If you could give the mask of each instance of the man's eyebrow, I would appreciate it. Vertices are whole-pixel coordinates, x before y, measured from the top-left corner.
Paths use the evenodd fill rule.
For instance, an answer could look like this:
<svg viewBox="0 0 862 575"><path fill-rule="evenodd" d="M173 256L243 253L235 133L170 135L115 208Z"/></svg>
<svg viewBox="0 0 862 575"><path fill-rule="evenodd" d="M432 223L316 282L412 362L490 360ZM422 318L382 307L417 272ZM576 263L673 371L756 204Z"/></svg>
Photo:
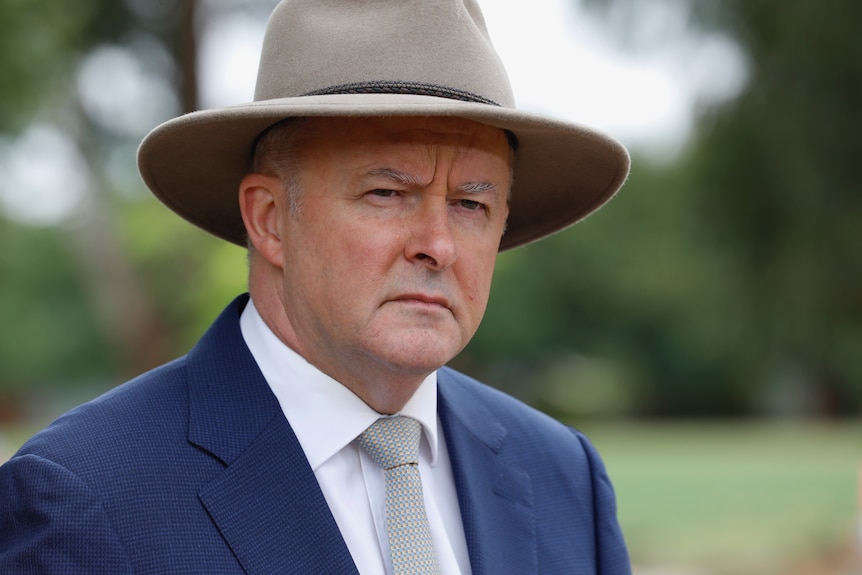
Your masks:
<svg viewBox="0 0 862 575"><path fill-rule="evenodd" d="M371 176L376 176L385 178L396 182L404 186L419 187L423 186L425 184L416 177L406 172L387 167L373 168L367 173Z"/></svg>
<svg viewBox="0 0 862 575"><path fill-rule="evenodd" d="M375 176L386 178L405 186L416 187L424 186L425 182L410 174L399 170L387 167L382 167L369 170L368 175ZM492 192L497 190L497 185L491 182L481 181L476 182L468 182L458 187L458 191L465 193L471 194L475 193Z"/></svg>
<svg viewBox="0 0 862 575"><path fill-rule="evenodd" d="M483 182L468 182L458 187L459 191L470 194L473 193L480 193L492 191L492 192L497 190L496 184L489 182Z"/></svg>

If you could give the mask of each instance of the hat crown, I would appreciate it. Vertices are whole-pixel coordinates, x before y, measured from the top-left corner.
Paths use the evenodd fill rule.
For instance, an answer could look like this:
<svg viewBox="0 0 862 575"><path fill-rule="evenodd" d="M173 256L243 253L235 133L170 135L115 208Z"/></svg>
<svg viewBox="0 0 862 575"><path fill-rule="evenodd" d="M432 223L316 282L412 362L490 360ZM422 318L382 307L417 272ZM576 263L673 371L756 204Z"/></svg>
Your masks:
<svg viewBox="0 0 862 575"><path fill-rule="evenodd" d="M482 14L475 0L284 0L276 7L267 27L262 50L255 94L256 101L313 95L353 93L401 93L431 95L514 108L514 99L506 71L490 40Z"/></svg>

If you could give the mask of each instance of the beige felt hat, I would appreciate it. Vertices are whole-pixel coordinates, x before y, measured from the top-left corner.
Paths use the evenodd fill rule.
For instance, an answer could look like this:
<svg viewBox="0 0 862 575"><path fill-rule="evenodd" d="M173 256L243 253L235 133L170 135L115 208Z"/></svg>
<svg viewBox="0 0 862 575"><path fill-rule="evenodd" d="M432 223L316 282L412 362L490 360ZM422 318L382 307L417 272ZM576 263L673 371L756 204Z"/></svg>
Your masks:
<svg viewBox="0 0 862 575"><path fill-rule="evenodd" d="M238 205L238 183L249 170L254 141L267 127L285 118L320 116L447 116L465 118L511 131L519 140L508 227L499 249L512 248L541 238L573 224L605 203L622 185L629 171L629 156L622 144L588 127L516 110L507 74L490 41L482 15L475 0L283 0L270 18L263 46L253 103L189 113L158 126L143 140L137 157L142 177L154 194L175 212L210 233L245 246L245 232ZM562 55L547 55L561 60L551 68L559 74L569 73Z"/></svg>

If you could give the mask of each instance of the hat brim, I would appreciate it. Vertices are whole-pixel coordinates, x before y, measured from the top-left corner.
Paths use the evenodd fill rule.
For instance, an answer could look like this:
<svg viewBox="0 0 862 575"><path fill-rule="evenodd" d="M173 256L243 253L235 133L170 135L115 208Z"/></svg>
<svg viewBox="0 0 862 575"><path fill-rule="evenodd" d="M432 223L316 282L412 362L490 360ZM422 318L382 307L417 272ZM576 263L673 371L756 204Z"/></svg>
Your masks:
<svg viewBox="0 0 862 575"><path fill-rule="evenodd" d="M572 225L607 202L623 184L629 170L630 159L626 149L616 140L587 127L509 108L428 96L392 94L353 94L297 97L262 101L225 108L193 112L165 122L145 137L138 151L139 170L146 184L162 202L187 220L214 235L242 246L246 245L246 235L239 208L238 183L249 172L253 145L259 134L274 123L287 118L296 117L438 116L464 118L511 131L516 135L519 143L514 169L514 179L507 230L500 243L501 251L532 242Z"/></svg>

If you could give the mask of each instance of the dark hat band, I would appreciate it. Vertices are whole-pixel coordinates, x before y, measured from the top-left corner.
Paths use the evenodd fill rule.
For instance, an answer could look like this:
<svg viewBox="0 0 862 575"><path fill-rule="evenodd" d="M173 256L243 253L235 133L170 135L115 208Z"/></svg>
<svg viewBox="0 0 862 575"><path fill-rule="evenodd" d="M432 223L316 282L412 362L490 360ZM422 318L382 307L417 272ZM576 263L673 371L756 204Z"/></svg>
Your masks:
<svg viewBox="0 0 862 575"><path fill-rule="evenodd" d="M427 83L398 81L371 81L369 82L360 82L337 85L309 92L302 95L309 96L351 94L395 94L433 96L467 102L479 103L496 106L501 105L491 100L467 91L440 85Z"/></svg>

